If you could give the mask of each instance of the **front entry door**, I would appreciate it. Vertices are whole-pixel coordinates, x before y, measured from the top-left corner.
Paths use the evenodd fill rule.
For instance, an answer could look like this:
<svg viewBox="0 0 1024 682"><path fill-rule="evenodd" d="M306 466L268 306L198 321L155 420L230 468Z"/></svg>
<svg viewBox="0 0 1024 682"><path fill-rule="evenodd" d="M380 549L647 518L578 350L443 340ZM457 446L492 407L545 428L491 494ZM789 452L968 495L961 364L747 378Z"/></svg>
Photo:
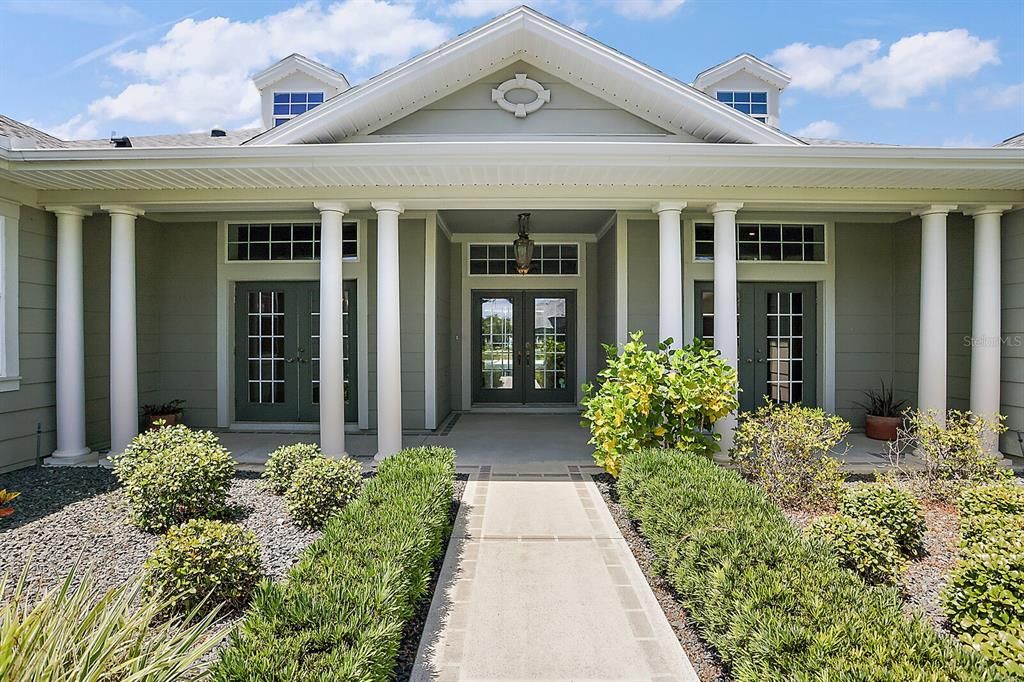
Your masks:
<svg viewBox="0 0 1024 682"><path fill-rule="evenodd" d="M474 291L472 298L473 369L474 401L496 403L572 403L575 399L575 291Z"/></svg>
<svg viewBox="0 0 1024 682"><path fill-rule="evenodd" d="M236 419L242 421L319 422L320 363L319 314L319 282L256 282L236 284L235 317L236 322L235 367ZM343 284L343 348L345 380L345 421L357 422L355 354L355 293L356 281L346 280Z"/></svg>
<svg viewBox="0 0 1024 682"><path fill-rule="evenodd" d="M817 405L816 389L817 363L816 285L812 283L758 283L740 282L738 286L738 350L741 411L751 411L764 404L766 398L781 403L800 403L811 406ZM712 282L696 282L696 336L713 344L714 326L714 292Z"/></svg>

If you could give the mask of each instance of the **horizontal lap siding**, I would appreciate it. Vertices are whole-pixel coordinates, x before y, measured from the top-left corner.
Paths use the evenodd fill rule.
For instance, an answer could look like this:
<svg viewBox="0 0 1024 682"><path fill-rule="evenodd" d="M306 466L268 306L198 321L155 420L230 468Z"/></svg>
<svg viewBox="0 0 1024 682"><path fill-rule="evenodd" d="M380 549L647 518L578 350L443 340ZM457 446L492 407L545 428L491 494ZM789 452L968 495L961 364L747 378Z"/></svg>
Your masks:
<svg viewBox="0 0 1024 682"><path fill-rule="evenodd" d="M441 424L452 410L452 386L454 378L452 374L451 359L451 337L450 328L452 323L451 306L451 244L440 227L436 227L435 282L436 305L435 312L435 354L436 358L435 375L436 409L437 424Z"/></svg>
<svg viewBox="0 0 1024 682"><path fill-rule="evenodd" d="M653 346L659 342L659 271L658 226L657 220L629 220L627 230L627 272L628 280L627 325L629 333L643 330L645 342Z"/></svg>
<svg viewBox="0 0 1024 682"><path fill-rule="evenodd" d="M604 344L616 344L617 303L617 255L616 251L617 227L613 226L597 243L597 255L595 267L587 273L590 280L596 280L597 298L598 303L595 352L596 370L602 369L605 363Z"/></svg>
<svg viewBox="0 0 1024 682"><path fill-rule="evenodd" d="M1002 348L1002 360L1001 411L1007 418L1006 426L1011 430L1004 437L1002 443L1004 452L1020 455L1024 455L1019 435L1024 433L1024 211L1015 211L1004 216L1002 234L1002 334L1005 341Z"/></svg>
<svg viewBox="0 0 1024 682"><path fill-rule="evenodd" d="M400 258L401 366L402 401L403 429L422 430L425 424L425 318L424 293L425 269L425 221L421 219L400 220L399 238Z"/></svg>

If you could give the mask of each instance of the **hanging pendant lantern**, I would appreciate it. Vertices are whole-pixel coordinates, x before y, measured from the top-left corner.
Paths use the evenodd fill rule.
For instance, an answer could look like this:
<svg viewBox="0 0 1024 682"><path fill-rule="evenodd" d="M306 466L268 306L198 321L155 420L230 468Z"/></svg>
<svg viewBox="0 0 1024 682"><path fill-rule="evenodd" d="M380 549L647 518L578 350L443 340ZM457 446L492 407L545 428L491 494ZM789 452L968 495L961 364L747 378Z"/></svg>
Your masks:
<svg viewBox="0 0 1024 682"><path fill-rule="evenodd" d="M516 270L518 274L528 274L532 265L532 258L534 243L529 237L529 225L530 213L522 213L518 215L518 237L513 243L516 265Z"/></svg>

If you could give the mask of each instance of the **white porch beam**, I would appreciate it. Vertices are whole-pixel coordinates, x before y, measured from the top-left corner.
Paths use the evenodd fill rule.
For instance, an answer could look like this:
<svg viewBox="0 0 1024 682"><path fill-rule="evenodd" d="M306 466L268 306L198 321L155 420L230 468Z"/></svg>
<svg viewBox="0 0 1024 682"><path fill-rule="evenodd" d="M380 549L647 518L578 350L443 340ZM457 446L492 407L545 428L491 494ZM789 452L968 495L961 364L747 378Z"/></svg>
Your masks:
<svg viewBox="0 0 1024 682"><path fill-rule="evenodd" d="M977 415L990 419L996 418L1000 410L1001 314L1001 215L1012 207L1008 205L988 205L964 212L974 217L974 252L970 399L970 409ZM991 452L998 452L998 435L987 434L986 448Z"/></svg>
<svg viewBox="0 0 1024 682"><path fill-rule="evenodd" d="M402 449L401 355L399 229L399 217L404 210L400 202L372 202L372 207L377 213L378 288L377 293L377 366L378 384L377 403L378 425L378 451L375 458L379 460L395 454Z"/></svg>
<svg viewBox="0 0 1024 682"><path fill-rule="evenodd" d="M957 205L937 204L914 211L922 220L921 243L920 325L919 331L918 408L923 411L933 411L940 423L944 423L947 406L947 216L950 211L956 210Z"/></svg>
<svg viewBox="0 0 1024 682"><path fill-rule="evenodd" d="M734 369L738 369L736 229L736 214L744 205L740 202L717 202L708 207L714 218L714 343L722 358ZM721 436L721 446L724 452L732 447L737 418L735 413L721 419L716 425L716 430Z"/></svg>
<svg viewBox="0 0 1024 682"><path fill-rule="evenodd" d="M343 325L343 273L342 230L343 219L349 209L346 203L333 201L314 202L314 207L320 211L321 221L320 287L319 329L320 341L319 381L320 439L322 453L327 457L339 458L345 454L345 407Z"/></svg>
<svg viewBox="0 0 1024 682"><path fill-rule="evenodd" d="M56 466L69 466L96 462L96 455L86 446L85 405L83 279L83 219L92 213L74 206L46 206L47 210L55 214L57 219L56 321L56 409L57 447L45 464Z"/></svg>
<svg viewBox="0 0 1024 682"><path fill-rule="evenodd" d="M111 454L120 454L138 433L139 415L137 353L136 264L135 230L137 217L143 215L144 211L136 207L120 205L104 205L99 208L111 214L110 319L110 419Z"/></svg>
<svg viewBox="0 0 1024 682"><path fill-rule="evenodd" d="M680 212L687 206L686 202L674 202L664 201L657 204L652 208L659 218L659 329L657 342L672 338L671 348L680 348L683 344L682 260Z"/></svg>

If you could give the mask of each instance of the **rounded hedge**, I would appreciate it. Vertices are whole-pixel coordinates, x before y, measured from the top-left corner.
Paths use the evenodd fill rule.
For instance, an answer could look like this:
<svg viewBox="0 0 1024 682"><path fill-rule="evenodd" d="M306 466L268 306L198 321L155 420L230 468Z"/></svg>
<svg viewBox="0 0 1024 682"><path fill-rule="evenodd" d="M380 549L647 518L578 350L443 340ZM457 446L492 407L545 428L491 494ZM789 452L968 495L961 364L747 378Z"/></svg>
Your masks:
<svg viewBox="0 0 1024 682"><path fill-rule="evenodd" d="M1024 515L1024 487L1012 481L1001 482L984 484L973 486L962 491L957 501L957 507L962 517L966 518L995 513L1017 515Z"/></svg>
<svg viewBox="0 0 1024 682"><path fill-rule="evenodd" d="M848 516L873 522L888 531L904 556L919 558L924 552L925 519L920 505L910 493L898 487L882 484L863 484L846 491L840 503L839 512Z"/></svg>
<svg viewBox="0 0 1024 682"><path fill-rule="evenodd" d="M236 524L206 519L194 519L172 528L162 537L146 562L144 584L147 593L173 599L175 610L187 613L205 601L208 606L226 603L236 608L245 604L261 577L260 547L253 533Z"/></svg>
<svg viewBox="0 0 1024 682"><path fill-rule="evenodd" d="M145 432L137 436L114 461L114 471L120 482L131 511L131 522L145 530L161 531L193 518L214 518L225 512L229 484L234 473L234 463L215 435L208 431L193 431L182 424Z"/></svg>
<svg viewBox="0 0 1024 682"><path fill-rule="evenodd" d="M300 464L295 471L285 495L286 504L290 514L298 525L310 527L321 527L333 516L342 510L357 494L362 484L362 467L357 461L349 457L343 457L337 460L324 457L308 459Z"/></svg>
<svg viewBox="0 0 1024 682"><path fill-rule="evenodd" d="M262 477L274 493L281 495L287 491L294 473L300 464L310 459L323 457L319 445L312 443L298 443L279 447L269 455Z"/></svg>
<svg viewBox="0 0 1024 682"><path fill-rule="evenodd" d="M868 583L892 583L896 581L906 564L892 535L888 530L866 519L856 518L843 514L836 514L817 518L809 528L809 537L826 545L835 555L841 565L855 572Z"/></svg>

